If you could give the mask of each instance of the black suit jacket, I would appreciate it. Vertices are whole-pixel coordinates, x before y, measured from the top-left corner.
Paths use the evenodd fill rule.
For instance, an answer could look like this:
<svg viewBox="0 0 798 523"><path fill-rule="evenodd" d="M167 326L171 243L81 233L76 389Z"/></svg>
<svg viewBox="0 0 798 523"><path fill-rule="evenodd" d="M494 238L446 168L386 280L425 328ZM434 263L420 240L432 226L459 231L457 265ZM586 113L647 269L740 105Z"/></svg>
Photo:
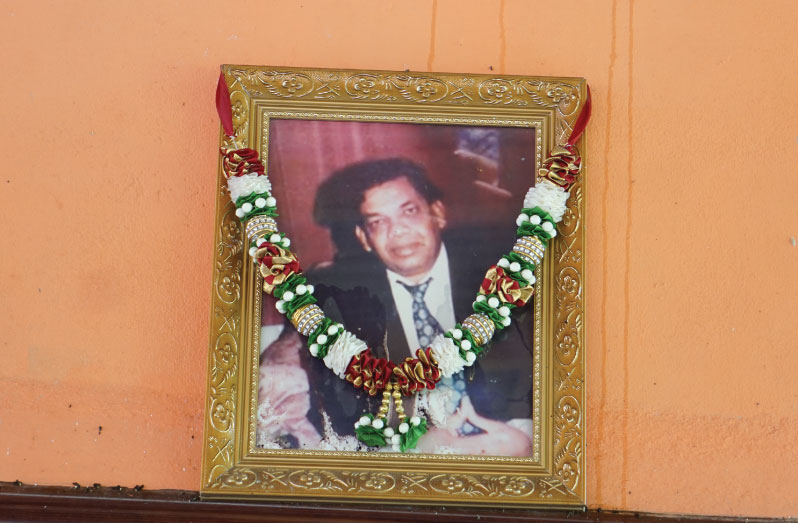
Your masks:
<svg viewBox="0 0 798 523"><path fill-rule="evenodd" d="M308 272L307 277L316 289L315 294L327 316L340 323L367 343L377 357L386 357L397 363L411 354L394 301L383 264L372 254L360 253L347 259L338 259L333 265ZM502 420L531 417L533 312L531 303L522 309L516 309L513 314L513 325L496 334L488 352L471 367L465 369L468 394L477 412L488 418ZM366 412L377 412L382 394L373 397L334 375L322 361L306 355L303 363L308 373L311 391L310 419L320 430L324 427L320 410L327 413L334 429L340 434L353 434L353 423ZM475 241L474 230L469 230L466 236L449 235L446 240L453 303L456 321L460 322L473 312L471 306L486 271L513 243L497 239L501 246L492 247L490 243Z"/></svg>

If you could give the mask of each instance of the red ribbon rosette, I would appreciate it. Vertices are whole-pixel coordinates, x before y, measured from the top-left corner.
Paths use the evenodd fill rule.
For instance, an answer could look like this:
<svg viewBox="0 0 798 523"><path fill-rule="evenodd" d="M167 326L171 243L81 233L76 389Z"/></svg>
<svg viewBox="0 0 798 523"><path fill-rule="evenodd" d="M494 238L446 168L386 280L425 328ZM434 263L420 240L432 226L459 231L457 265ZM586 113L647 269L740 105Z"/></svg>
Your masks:
<svg viewBox="0 0 798 523"><path fill-rule="evenodd" d="M581 157L576 153L575 149L572 145L566 144L567 145L554 147L550 155L544 162L542 167L539 172L540 176L563 188L567 191L576 181L581 169Z"/></svg>
<svg viewBox="0 0 798 523"><path fill-rule="evenodd" d="M262 162L261 162L257 151L250 148L228 150L221 149L221 153L223 157L223 167L226 177L241 176L248 174L254 174L261 175L266 171Z"/></svg>
<svg viewBox="0 0 798 523"><path fill-rule="evenodd" d="M351 383L357 388L363 388L372 396L376 395L378 391L384 390L390 379L395 364L383 358L374 358L371 352L371 348L353 357L348 366L345 375L345 379Z"/></svg>
<svg viewBox="0 0 798 523"><path fill-rule="evenodd" d="M441 373L437 366L437 362L431 354L431 348L424 349L417 349L416 354L417 358L406 358L402 364L398 365L393 368L393 373L396 378L396 385L401 391L406 396L424 389L434 389L436 384L441 379Z"/></svg>
<svg viewBox="0 0 798 523"><path fill-rule="evenodd" d="M290 251L272 243L267 242L260 247L256 254L256 259L259 264L260 273L263 278L263 290L271 295L276 286L282 284L290 275L301 273L301 268L295 255Z"/></svg>
<svg viewBox="0 0 798 523"><path fill-rule="evenodd" d="M480 288L480 294L497 296L502 303L508 303L518 306L522 306L527 302L534 292L534 288L531 286L521 287L520 284L506 273L503 268L494 265L488 270Z"/></svg>

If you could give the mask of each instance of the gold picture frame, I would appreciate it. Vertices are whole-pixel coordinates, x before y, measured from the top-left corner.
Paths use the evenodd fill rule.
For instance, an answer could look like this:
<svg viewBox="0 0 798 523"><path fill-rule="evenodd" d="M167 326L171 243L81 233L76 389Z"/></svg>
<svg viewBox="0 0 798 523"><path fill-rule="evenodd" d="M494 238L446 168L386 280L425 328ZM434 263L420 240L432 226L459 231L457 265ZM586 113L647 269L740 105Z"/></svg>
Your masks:
<svg viewBox="0 0 798 523"><path fill-rule="evenodd" d="M584 181L587 169L573 188L558 236L549 243L544 263L537 270L534 324L533 443L529 457L519 457L339 452L335 451L266 449L256 446L260 319L262 300L261 283L244 247L244 232L228 194L220 160L218 169L210 337L201 492L203 498L252 498L373 503L516 506L585 506L584 271ZM586 82L579 78L341 70L226 65L221 68L232 106L235 146L258 149L268 171L270 119L282 119L534 128L534 175L553 146L566 142L587 96ZM222 134L221 146L231 146L231 140ZM583 138L577 145L584 156Z"/></svg>

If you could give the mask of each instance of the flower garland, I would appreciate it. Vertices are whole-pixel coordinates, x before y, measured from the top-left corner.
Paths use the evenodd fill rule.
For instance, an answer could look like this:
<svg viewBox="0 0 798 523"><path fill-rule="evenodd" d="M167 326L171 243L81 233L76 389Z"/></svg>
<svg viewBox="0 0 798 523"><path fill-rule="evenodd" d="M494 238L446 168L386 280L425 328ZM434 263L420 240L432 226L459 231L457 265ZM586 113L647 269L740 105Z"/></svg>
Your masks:
<svg viewBox="0 0 798 523"><path fill-rule="evenodd" d="M540 170L537 183L525 195L523 208L517 218L516 242L512 249L488 269L472 305L473 313L449 330L433 339L429 347L416 349L415 355L397 364L384 358L375 358L366 343L326 316L316 302L313 286L306 281L296 255L288 249L292 242L276 227L276 200L271 193L271 185L256 150L245 148L221 149L223 168L237 217L244 223L249 252L263 279L263 290L277 299L276 308L289 319L297 331L308 338L308 350L313 357L320 358L336 375L373 396L382 391L383 399L378 413L365 415L355 423L356 437L366 445L378 447L390 446L393 451L404 452L415 447L419 439L427 430L427 421L417 416L406 417L401 398L425 390L434 389L440 378L449 377L474 364L496 332L511 326L511 310L525 305L534 294L535 268L542 262L548 241L557 236L556 226L565 214L570 187L576 182L582 163L574 144L583 131L590 113L589 97L567 144L555 148ZM392 399L399 422L396 428L386 426ZM227 123L220 107L220 115L227 131Z"/></svg>

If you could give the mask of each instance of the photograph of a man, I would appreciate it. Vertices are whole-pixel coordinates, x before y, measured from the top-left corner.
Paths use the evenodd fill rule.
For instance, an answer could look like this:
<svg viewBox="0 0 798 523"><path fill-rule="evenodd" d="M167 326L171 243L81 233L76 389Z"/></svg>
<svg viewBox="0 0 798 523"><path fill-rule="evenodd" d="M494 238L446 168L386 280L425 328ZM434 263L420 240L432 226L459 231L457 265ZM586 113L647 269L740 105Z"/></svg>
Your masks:
<svg viewBox="0 0 798 523"><path fill-rule="evenodd" d="M312 204L314 224L327 229L334 254L305 272L325 313L364 340L376 355L399 362L467 316L484 273L513 244L513 218L496 227L496 216L478 216L482 207L476 195L487 192L489 203L501 197L511 200L514 195L496 183L501 155L511 153L500 149L499 130L490 130L479 140L480 128L459 128L399 124L402 132L435 132L449 138L448 147L422 148L427 158L412 149L404 156L369 158L347 164L323 176L315 191ZM532 438L532 309L518 310L513 326L497 335L489 353L466 371L440 382L434 391L406 399L405 409L428 416L431 428L418 445L421 452L521 456L530 454ZM271 350L284 365L287 348L297 344L298 362L308 382L296 385L307 393L293 399L293 411L306 409L304 435L283 434L281 441L315 449L311 425L319 436L318 448L336 448L329 440L352 442L353 424L363 413L376 411L377 400L335 376L322 362L309 356L289 326L264 353L263 366L268 368ZM433 180L424 164L435 165L429 154L448 158L458 182L472 189L469 198L447 199L444 191ZM261 402L268 403L270 424L280 424L278 401L267 394L276 388L261 383ZM382 139L396 146L394 126ZM267 370L261 373L261 382L279 379ZM473 144L493 143L495 147L478 147ZM295 368L293 381L303 381Z"/></svg>

